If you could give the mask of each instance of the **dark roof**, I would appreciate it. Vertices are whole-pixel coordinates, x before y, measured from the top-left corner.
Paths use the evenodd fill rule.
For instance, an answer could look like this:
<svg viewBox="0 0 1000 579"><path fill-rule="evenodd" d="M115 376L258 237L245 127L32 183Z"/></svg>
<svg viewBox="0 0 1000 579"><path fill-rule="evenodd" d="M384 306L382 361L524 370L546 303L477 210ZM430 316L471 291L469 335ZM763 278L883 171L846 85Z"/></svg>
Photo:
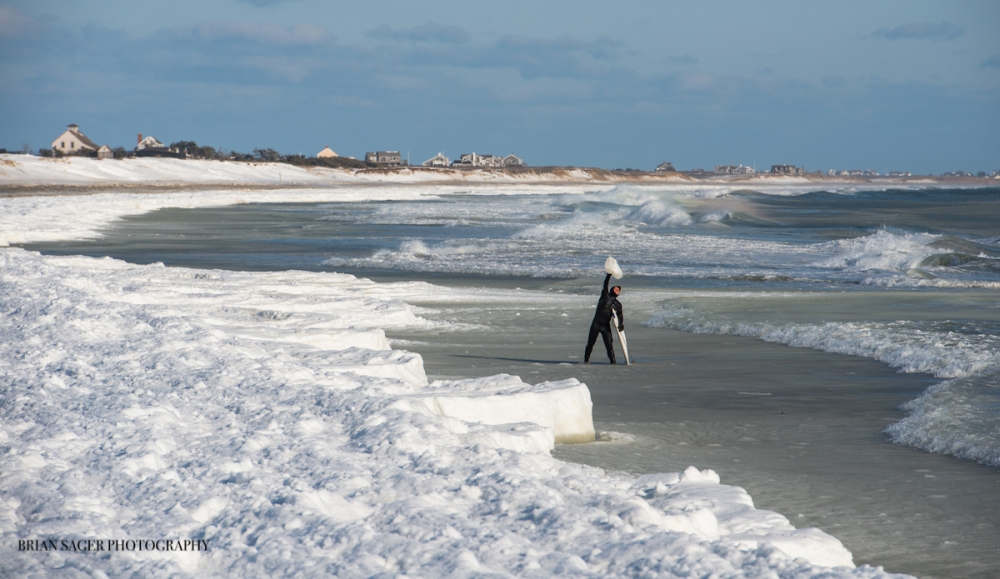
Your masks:
<svg viewBox="0 0 1000 579"><path fill-rule="evenodd" d="M96 150L100 147L97 145L83 134L83 133L78 130L72 131L71 131L76 137L80 139L82 143Z"/></svg>

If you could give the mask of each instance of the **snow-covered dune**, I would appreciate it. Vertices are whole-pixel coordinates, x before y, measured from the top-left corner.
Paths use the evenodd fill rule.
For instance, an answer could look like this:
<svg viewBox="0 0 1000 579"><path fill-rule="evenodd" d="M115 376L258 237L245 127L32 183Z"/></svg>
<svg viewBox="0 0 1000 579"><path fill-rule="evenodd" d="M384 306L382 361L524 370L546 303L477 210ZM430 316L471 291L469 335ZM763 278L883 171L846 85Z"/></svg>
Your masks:
<svg viewBox="0 0 1000 579"><path fill-rule="evenodd" d="M570 168L538 173L530 170L522 173L510 173L499 170L462 171L445 168L430 169L421 167L399 168L391 170L342 169L322 167L305 167L279 163L158 158L98 159L79 157L48 158L29 155L0 154L0 186L183 186L187 185L242 186L324 186L355 183L421 183L445 181L479 183L528 183L553 181L586 182L595 181L595 173L587 170Z"/></svg>

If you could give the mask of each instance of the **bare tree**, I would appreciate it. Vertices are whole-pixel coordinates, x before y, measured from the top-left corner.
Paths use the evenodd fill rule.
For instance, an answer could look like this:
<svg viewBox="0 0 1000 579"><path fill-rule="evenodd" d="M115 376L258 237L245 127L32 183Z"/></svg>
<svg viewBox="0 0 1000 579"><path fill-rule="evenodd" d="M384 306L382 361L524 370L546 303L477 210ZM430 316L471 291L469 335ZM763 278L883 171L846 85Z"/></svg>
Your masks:
<svg viewBox="0 0 1000 579"><path fill-rule="evenodd" d="M26 143L22 143L20 151L23 154L29 154L31 151L31 147L30 143L24 142Z"/></svg>

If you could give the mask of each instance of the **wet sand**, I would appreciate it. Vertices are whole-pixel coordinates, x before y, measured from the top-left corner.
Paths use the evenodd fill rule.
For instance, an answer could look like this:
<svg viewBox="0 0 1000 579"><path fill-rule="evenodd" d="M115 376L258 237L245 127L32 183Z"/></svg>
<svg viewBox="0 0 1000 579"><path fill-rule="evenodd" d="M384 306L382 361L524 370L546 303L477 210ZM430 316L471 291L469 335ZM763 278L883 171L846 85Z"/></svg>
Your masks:
<svg viewBox="0 0 1000 579"><path fill-rule="evenodd" d="M429 378L474 377L509 372L531 383L574 377L589 385L594 403L594 419L602 440L591 444L559 445L554 454L562 459L635 474L680 471L690 465L717 470L724 483L745 487L759 507L782 513L797 527L817 527L837 537L853 552L856 564L872 564L924 578L989 578L1000 574L1000 470L895 444L881 431L904 415L898 406L915 398L937 380L929 376L900 374L875 361L762 342L751 338L693 334L638 325L647 313L625 301L630 346L637 363L630 366L609 366L600 341L589 365L581 364L593 303L571 291L564 299L508 303L425 304L427 317L481 324L489 329L460 332L394 332L395 345L422 353Z"/></svg>

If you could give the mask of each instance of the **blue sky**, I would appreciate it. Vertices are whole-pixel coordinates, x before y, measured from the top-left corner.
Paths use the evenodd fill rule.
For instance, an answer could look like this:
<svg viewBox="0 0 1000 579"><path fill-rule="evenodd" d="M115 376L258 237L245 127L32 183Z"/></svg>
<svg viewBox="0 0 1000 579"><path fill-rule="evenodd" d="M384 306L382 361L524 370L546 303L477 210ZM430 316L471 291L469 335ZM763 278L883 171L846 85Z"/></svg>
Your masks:
<svg viewBox="0 0 1000 579"><path fill-rule="evenodd" d="M646 168L668 159L681 169L728 164L796 164L810 169L851 168L939 173L948 170L993 171L1000 166L1000 1L863 1L653 2L557 1L455 2L247 0L139 2L119 0L92 2L34 0L30 2L0 2L0 148L47 147L68 123L77 123L94 142L132 147L137 133L243 151L261 147L311 155L328 145L342 155L362 156L366 150L395 149L419 163L440 151L453 158L464 152L520 155L530 164Z"/></svg>

